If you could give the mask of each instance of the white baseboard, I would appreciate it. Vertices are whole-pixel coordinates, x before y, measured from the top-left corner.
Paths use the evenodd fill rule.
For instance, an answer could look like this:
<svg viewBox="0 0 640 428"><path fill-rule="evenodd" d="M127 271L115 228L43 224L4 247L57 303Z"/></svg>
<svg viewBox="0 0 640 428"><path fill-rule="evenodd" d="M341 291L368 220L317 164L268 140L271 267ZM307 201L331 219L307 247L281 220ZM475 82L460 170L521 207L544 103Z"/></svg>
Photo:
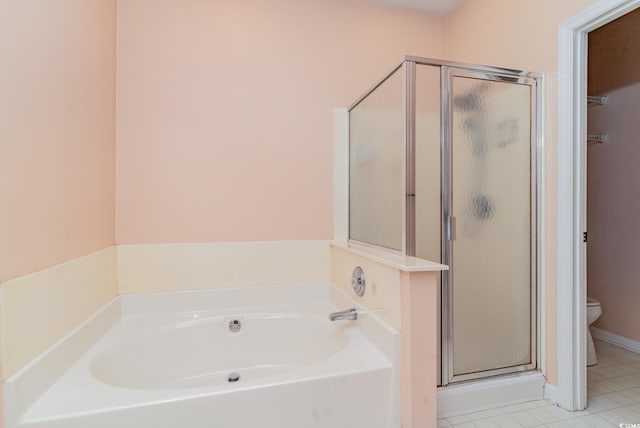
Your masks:
<svg viewBox="0 0 640 428"><path fill-rule="evenodd" d="M637 353L640 353L640 341L633 340L595 327L591 327L590 329L593 338L598 339L605 342Z"/></svg>
<svg viewBox="0 0 640 428"><path fill-rule="evenodd" d="M524 373L507 377L486 380L438 388L437 398L438 418L444 418L530 401L543 399L543 387L545 383L544 377L539 371L531 373Z"/></svg>
<svg viewBox="0 0 640 428"><path fill-rule="evenodd" d="M548 383L544 383L544 398L554 403L558 404L559 402L559 392L557 386L552 385Z"/></svg>

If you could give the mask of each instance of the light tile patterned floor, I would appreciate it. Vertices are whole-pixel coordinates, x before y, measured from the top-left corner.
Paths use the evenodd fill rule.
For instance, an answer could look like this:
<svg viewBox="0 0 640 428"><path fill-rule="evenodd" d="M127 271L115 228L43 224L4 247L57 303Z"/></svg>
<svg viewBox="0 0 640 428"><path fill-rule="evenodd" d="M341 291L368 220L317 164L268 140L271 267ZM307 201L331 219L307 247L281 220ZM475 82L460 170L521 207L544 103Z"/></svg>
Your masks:
<svg viewBox="0 0 640 428"><path fill-rule="evenodd" d="M438 420L438 427L469 427L473 428L496 427L512 428L525 427L603 427L640 428L640 354L628 351L600 341L595 341L599 362L596 366L588 368L588 408L581 412L568 412L545 400L541 400Z"/></svg>

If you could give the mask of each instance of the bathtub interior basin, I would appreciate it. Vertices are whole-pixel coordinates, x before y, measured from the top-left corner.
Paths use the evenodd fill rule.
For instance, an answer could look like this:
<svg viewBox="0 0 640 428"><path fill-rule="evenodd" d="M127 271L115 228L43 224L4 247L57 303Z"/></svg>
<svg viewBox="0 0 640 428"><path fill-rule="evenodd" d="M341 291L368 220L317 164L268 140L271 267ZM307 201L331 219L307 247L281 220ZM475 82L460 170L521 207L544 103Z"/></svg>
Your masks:
<svg viewBox="0 0 640 428"><path fill-rule="evenodd" d="M301 369L327 359L345 347L354 328L346 323L332 323L323 316L299 313L256 313L208 317L196 316L193 321L184 321L156 328L151 328L116 342L94 358L90 366L91 373L100 381L119 387L142 389L195 388L222 385L232 382L245 382ZM233 333L229 324L241 327Z"/></svg>
<svg viewBox="0 0 640 428"><path fill-rule="evenodd" d="M98 339L31 404L8 424L6 428L153 428L228 426L236 428L331 428L345 426L365 426L369 428L399 428L398 375L399 333L363 309L357 321L330 322L327 313L358 305L332 284L307 284L176 293L165 293L118 297L111 305L109 312L122 314Z"/></svg>

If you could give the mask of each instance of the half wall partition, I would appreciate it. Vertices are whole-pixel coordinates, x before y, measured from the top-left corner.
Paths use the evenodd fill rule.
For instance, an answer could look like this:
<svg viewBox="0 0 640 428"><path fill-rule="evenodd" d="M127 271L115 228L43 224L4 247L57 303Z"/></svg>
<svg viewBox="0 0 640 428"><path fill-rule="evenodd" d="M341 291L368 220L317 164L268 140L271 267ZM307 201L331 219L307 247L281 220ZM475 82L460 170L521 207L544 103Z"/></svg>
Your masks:
<svg viewBox="0 0 640 428"><path fill-rule="evenodd" d="M537 197L537 161L540 148L538 125L539 75L520 71L448 62L409 56L349 108L349 240L353 243L384 248L398 254L415 256L449 265L450 270L441 275L441 300L440 385L537 368Z"/></svg>

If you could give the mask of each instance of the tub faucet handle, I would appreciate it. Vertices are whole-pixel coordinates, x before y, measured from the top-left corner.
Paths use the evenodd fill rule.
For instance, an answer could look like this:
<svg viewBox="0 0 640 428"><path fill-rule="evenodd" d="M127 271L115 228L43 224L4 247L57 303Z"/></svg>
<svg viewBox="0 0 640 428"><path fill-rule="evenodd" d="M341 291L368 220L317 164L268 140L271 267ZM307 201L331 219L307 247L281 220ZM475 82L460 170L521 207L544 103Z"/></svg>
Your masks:
<svg viewBox="0 0 640 428"><path fill-rule="evenodd" d="M329 314L329 320L331 321L344 320L356 320L358 316L357 309L355 308L349 308L351 309L342 310L344 311L333 312Z"/></svg>

